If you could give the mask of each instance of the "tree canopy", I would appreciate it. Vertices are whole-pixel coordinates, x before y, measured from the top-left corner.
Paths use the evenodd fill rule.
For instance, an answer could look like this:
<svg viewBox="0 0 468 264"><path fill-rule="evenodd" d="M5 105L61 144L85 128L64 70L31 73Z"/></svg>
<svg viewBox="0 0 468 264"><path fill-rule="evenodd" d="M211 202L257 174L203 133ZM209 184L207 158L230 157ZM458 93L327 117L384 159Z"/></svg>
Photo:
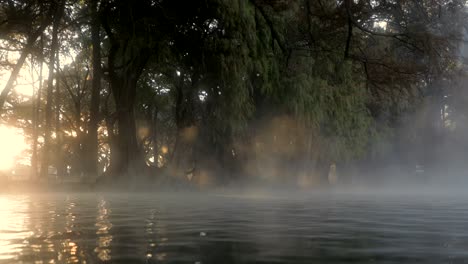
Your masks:
<svg viewBox="0 0 468 264"><path fill-rule="evenodd" d="M325 182L330 164L338 164L338 168L366 168L382 166L399 156L408 170L418 164L433 165L438 151L465 132L465 93L463 83L465 71L461 50L465 42L466 4L463 0L419 1L309 0L216 0L196 1L168 0L68 0L24 1L0 0L0 63L9 77L0 96L1 116L4 122L23 128L31 143L32 171L40 179L45 177L52 165L62 177L78 174L88 181L122 181L143 179L158 182L177 181L206 185L241 180L289 181L304 186ZM32 70L32 95L24 96L15 91L15 81L27 67Z"/></svg>

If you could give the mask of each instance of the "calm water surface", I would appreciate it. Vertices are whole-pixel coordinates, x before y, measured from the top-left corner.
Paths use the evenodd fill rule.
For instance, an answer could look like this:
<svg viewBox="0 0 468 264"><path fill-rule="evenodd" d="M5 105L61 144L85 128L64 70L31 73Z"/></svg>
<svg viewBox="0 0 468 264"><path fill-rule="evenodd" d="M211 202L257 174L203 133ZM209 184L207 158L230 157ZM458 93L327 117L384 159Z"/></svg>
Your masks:
<svg viewBox="0 0 468 264"><path fill-rule="evenodd" d="M287 195L279 196L251 195L247 196L175 193L170 195L121 193L117 194L60 194L0 195L0 263L225 263L468 263L468 199L447 196L357 195L330 194L312 195L291 198Z"/></svg>

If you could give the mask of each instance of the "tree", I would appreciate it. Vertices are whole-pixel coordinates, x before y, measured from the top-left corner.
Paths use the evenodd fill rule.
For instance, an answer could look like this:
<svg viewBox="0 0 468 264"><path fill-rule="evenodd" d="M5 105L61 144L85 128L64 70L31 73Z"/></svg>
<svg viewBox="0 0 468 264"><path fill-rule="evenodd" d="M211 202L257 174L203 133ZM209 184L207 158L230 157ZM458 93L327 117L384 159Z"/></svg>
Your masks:
<svg viewBox="0 0 468 264"><path fill-rule="evenodd" d="M88 158L86 171L88 176L94 178L98 177L98 168L97 164L98 154L98 137L97 133L100 116L99 109L101 85L101 50L100 23L98 13L98 0L90 0L90 6L92 49L92 89L90 113L89 125L88 128L87 153L86 157Z"/></svg>
<svg viewBox="0 0 468 264"><path fill-rule="evenodd" d="M134 116L134 110L137 82L147 62L152 51L152 40L153 36L150 33L150 25L146 24L148 19L151 19L153 9L149 1L132 2L128 1L116 1L105 3L101 15L104 29L110 42L107 67L112 94L116 104L118 129L118 150L113 157L116 171L111 173L119 175L133 175L145 166L143 161L140 147L138 145L136 134L136 128Z"/></svg>
<svg viewBox="0 0 468 264"><path fill-rule="evenodd" d="M55 73L55 65L57 57L58 41L58 33L61 19L64 11L65 5L65 0L59 1L59 5L56 9L53 18L52 39L50 48L49 59L49 73L47 85L47 96L46 100L45 121L45 126L44 147L41 165L40 176L43 178L47 177L48 173L49 163L49 158L51 147L52 118L53 92L53 88Z"/></svg>
<svg viewBox="0 0 468 264"><path fill-rule="evenodd" d="M22 49L21 54L13 69L7 82L0 95L0 108L3 108L8 95L14 87L14 83L28 56L32 52L37 40L48 26L52 23L51 19L57 8L54 1L49 2L43 1L34 2L30 4L19 3L15 6L13 1L8 1L9 5L5 4L1 14L5 16L2 20L2 30L5 35L25 34L26 38L26 43Z"/></svg>
<svg viewBox="0 0 468 264"><path fill-rule="evenodd" d="M45 134L42 173L55 160L56 167L68 166L72 174L82 174L93 178L105 171L111 181L126 181L138 176L175 176L180 181L188 179L197 184L226 183L233 179L258 178L259 173L271 175L267 180L290 182L303 185L326 181L330 164L336 163L338 168L371 162L379 166L389 162L391 156L405 157L406 166L420 160L430 163L441 156L419 150L429 142L444 142L457 130L451 121L464 117L463 100L455 97L464 93L454 83L461 70L458 52L465 20L465 1L344 1L325 0L279 1L253 0L161 1L91 0L86 2L54 1L7 1L0 14L9 19L0 28L8 37L5 41L11 48L4 53L21 51L21 57L31 54L49 66L44 126L32 133ZM24 105L11 80L0 102L10 93L9 107L3 114L4 119L25 127L29 116L20 110ZM12 81L21 69L21 60L14 65L4 62L12 71ZM427 131L417 144L411 143L411 135ZM61 146L61 155L51 155L51 148ZM55 117L55 137L51 136ZM44 103L37 97L37 108ZM40 45L36 34L42 35Z"/></svg>

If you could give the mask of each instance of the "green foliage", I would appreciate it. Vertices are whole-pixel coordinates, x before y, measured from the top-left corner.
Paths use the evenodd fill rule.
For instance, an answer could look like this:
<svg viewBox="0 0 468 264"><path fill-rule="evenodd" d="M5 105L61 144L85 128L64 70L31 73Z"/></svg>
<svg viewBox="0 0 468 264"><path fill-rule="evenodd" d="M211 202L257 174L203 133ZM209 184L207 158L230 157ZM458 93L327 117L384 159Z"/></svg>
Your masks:
<svg viewBox="0 0 468 264"><path fill-rule="evenodd" d="M300 72L283 79L283 83L286 95L282 102L289 109L303 122L312 129L320 131L320 140L325 148L320 150L324 158L338 161L362 157L365 153L372 134L374 123L366 105L370 97L365 87L363 78L355 74L352 63L343 61L337 58L335 62L325 58L313 61L300 58L299 63L304 63L305 72Z"/></svg>
<svg viewBox="0 0 468 264"><path fill-rule="evenodd" d="M137 128L150 127L151 135L138 142L153 159L163 145L170 149L163 154L169 156L181 131L188 126L195 126L200 134L195 145L220 159L238 159L234 153L253 152L251 148L244 150L236 144L240 141L251 143L261 134L258 124L286 116L288 121L280 124L292 127L290 133L270 131L274 136L284 136L286 146L314 142L306 152L303 146L287 158L303 159L311 163L350 162L389 153L406 120L426 98L451 105L448 109L450 117L465 117L463 101L452 94L463 94L460 87L436 89L436 84L451 79L461 65L456 59L461 29L465 22L463 13L464 1L452 1L442 4L431 1L312 1L209 0L205 1L116 1L98 1L102 35L103 81L101 96L101 120L114 121L116 113L131 112L127 119L136 118ZM61 109L60 129L66 133L86 134L89 120L91 43L87 1L67 1L67 12L60 28L61 54L74 59L62 66L58 74L61 100L55 109ZM36 28L48 21L43 12L52 8L53 1L38 2L10 1L10 5L0 8L0 18L8 18L0 27L1 36L14 48L19 47L29 33L25 26ZM67 136L63 142L79 149L82 140ZM32 117L22 111L16 111L17 119L24 123ZM50 31L44 30L45 54L50 46ZM101 134L101 142L108 143L111 135ZM40 49L36 43L30 54L37 55ZM107 109L104 105L115 105L115 109ZM77 157L75 150L66 152ZM414 125L412 134L420 130ZM22 103L9 100L19 107Z"/></svg>

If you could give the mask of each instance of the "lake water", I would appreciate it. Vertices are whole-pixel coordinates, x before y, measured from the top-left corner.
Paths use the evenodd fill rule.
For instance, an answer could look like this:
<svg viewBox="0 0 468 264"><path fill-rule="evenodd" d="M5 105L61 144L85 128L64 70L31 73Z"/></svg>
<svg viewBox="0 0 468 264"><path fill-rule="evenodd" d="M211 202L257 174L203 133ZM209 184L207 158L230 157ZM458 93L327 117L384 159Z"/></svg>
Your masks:
<svg viewBox="0 0 468 264"><path fill-rule="evenodd" d="M223 195L211 193L189 194L180 192L169 194L132 194L128 193L78 194L0 194L0 263L217 263L468 263L468 199L455 196L345 194L325 193L314 195L267 195L263 193L251 193L247 195Z"/></svg>

